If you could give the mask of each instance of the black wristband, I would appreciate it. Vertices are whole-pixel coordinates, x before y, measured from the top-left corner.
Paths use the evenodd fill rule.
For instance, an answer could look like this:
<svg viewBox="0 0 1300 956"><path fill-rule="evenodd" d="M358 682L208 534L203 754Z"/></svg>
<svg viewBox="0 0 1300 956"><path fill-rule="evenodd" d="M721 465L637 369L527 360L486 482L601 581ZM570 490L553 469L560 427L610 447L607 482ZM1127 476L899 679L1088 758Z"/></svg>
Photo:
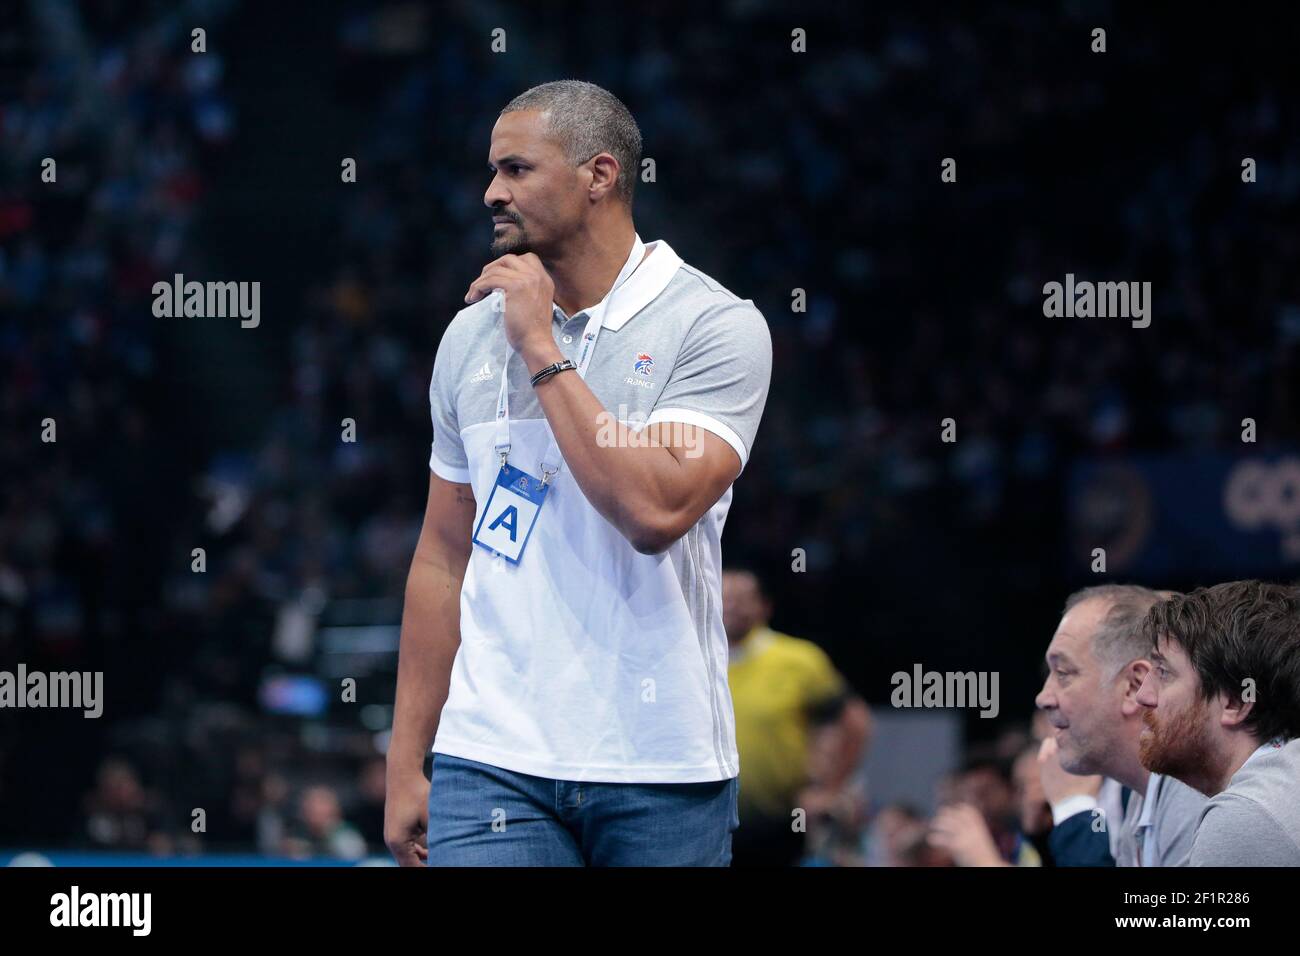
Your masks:
<svg viewBox="0 0 1300 956"><path fill-rule="evenodd" d="M569 359L564 359L563 361L552 364L543 368L537 373L531 377L531 383L534 387L550 376L564 370L576 369L576 365Z"/></svg>

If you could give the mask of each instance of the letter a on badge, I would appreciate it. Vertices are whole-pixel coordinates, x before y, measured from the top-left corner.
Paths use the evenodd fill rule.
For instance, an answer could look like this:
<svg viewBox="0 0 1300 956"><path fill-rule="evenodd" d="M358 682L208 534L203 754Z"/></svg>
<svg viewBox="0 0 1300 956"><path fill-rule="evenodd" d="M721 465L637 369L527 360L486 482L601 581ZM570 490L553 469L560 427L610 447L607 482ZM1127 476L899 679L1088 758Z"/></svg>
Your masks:
<svg viewBox="0 0 1300 956"><path fill-rule="evenodd" d="M489 526L489 530L494 530L500 526L504 525L509 531L511 542L516 541L517 519L517 508L513 505L507 506Z"/></svg>

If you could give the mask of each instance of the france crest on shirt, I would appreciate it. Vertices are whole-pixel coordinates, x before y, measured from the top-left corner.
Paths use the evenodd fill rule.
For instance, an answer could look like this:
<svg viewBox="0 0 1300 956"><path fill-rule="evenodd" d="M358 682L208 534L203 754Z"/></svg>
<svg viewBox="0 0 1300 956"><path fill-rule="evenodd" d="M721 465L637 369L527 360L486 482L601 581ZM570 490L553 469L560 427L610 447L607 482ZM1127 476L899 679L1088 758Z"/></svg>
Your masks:
<svg viewBox="0 0 1300 956"><path fill-rule="evenodd" d="M514 564L518 563L549 489L541 481L507 463L498 473L495 485L482 514L472 540Z"/></svg>

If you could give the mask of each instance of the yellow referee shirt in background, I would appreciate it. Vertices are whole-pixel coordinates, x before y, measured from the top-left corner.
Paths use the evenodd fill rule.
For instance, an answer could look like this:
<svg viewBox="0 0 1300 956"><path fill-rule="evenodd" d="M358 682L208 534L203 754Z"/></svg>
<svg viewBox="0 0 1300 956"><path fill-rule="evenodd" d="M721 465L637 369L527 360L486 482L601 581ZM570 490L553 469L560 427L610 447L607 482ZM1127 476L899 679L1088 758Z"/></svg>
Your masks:
<svg viewBox="0 0 1300 956"><path fill-rule="evenodd" d="M848 687L823 650L813 643L761 626L753 628L742 642L730 649L728 676L735 714L737 747L740 755L739 808L743 826L746 812L763 817L789 819L798 791L806 784L812 712L845 693Z"/></svg>

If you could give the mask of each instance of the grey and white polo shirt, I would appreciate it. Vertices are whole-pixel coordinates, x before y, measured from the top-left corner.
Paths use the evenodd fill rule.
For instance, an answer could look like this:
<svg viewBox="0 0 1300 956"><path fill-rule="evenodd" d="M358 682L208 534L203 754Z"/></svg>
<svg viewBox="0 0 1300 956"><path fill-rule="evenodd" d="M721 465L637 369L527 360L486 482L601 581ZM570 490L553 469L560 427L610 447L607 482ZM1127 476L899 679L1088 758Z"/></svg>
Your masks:
<svg viewBox="0 0 1300 956"><path fill-rule="evenodd" d="M620 782L695 782L728 779L738 774L733 712L727 681L727 643L721 615L721 535L732 498L732 488L680 539L661 555L641 555L586 499L568 467L556 476L520 564L513 565L474 545L461 591L461 639L433 750L533 775L569 780ZM746 465L770 387L772 348L766 321L757 309L684 261L660 239L612 297L585 380L605 409L627 424L678 422L700 426L728 441ZM512 464L536 476L552 434L521 358L510 352L501 321L487 297L459 311L442 336L429 390L434 434L430 468L443 479L472 485L480 517L500 467L494 451L494 424L502 362L507 356ZM553 305L555 343L575 362L588 311L570 317Z"/></svg>

